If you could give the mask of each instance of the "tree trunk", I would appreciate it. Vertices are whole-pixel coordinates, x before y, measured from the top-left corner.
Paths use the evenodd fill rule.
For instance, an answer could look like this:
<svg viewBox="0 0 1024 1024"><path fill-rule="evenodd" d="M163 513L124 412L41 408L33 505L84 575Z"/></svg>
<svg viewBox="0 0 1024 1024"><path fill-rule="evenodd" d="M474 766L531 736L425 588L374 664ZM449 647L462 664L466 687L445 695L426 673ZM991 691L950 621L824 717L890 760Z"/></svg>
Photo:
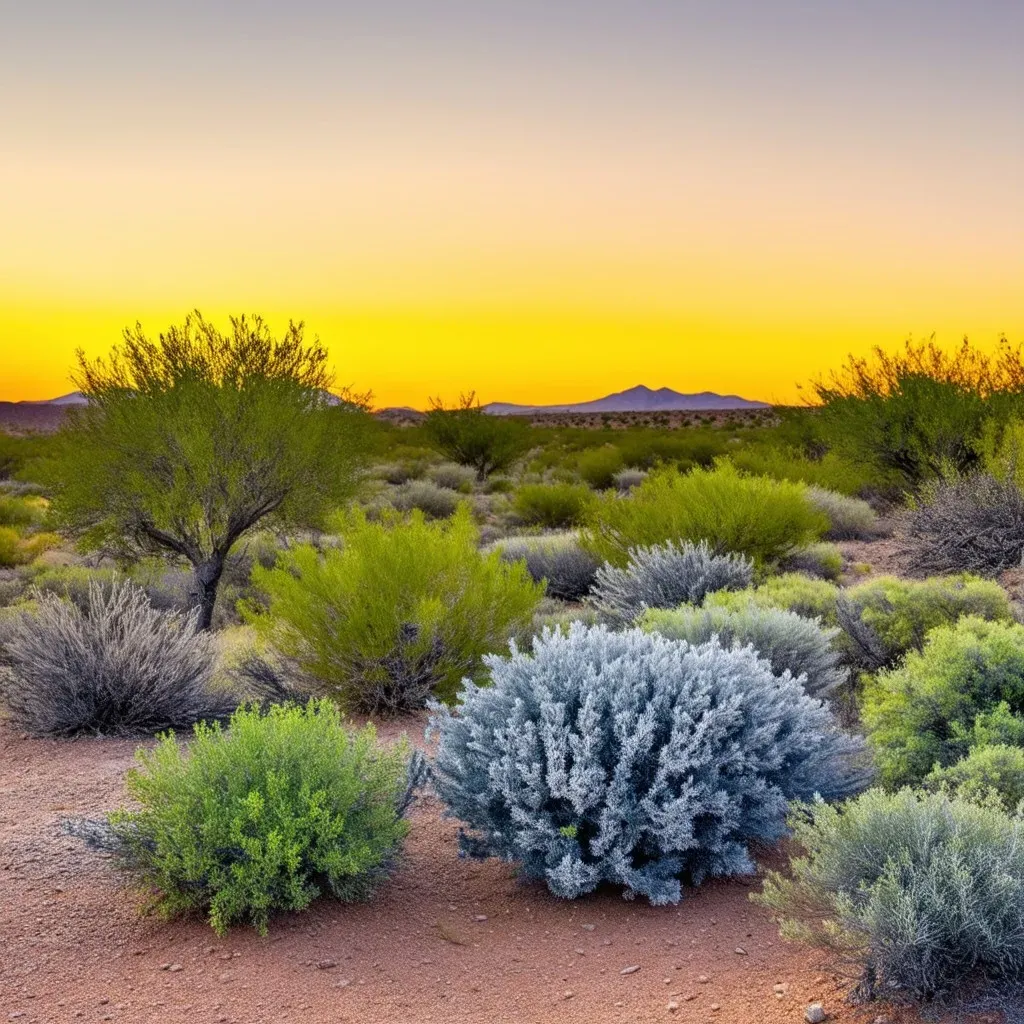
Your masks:
<svg viewBox="0 0 1024 1024"><path fill-rule="evenodd" d="M219 583L225 562L217 555L204 562L194 565L192 579L189 591L190 607L199 609L198 625L201 630L208 631L211 627L213 612Z"/></svg>

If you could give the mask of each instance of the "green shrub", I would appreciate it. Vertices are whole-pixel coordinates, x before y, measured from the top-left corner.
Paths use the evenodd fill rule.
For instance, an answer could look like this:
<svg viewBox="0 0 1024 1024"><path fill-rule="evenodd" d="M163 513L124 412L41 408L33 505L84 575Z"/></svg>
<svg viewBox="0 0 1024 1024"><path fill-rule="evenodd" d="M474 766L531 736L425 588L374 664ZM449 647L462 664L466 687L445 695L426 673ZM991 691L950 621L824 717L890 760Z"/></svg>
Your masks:
<svg viewBox="0 0 1024 1024"><path fill-rule="evenodd" d="M750 646L769 663L775 676L788 670L794 678L802 678L804 688L811 696L824 696L847 682L848 672L840 663L840 657L831 644L839 630L820 626L817 622L782 609L762 608L750 604L744 609L683 605L674 609L647 609L637 624L647 632L655 631L672 640L683 640L693 645L705 644L715 636L725 648Z"/></svg>
<svg viewBox="0 0 1024 1024"><path fill-rule="evenodd" d="M768 476L774 479L799 482L845 495L855 495L869 490L874 483L878 482L877 476L861 463L855 463L832 452L827 453L819 459L813 459L794 451L772 447L768 449L745 449L730 454L730 459L737 468L747 473Z"/></svg>
<svg viewBox="0 0 1024 1024"><path fill-rule="evenodd" d="M842 575L844 564L843 554L834 544L827 542L818 542L796 550L782 561L781 567L788 571L803 573L821 579L836 581Z"/></svg>
<svg viewBox="0 0 1024 1024"><path fill-rule="evenodd" d="M400 511L407 512L417 509L432 519L444 519L450 517L459 505L459 499L456 493L426 480L413 480L399 488L392 497L391 504Z"/></svg>
<svg viewBox="0 0 1024 1024"><path fill-rule="evenodd" d="M621 567L627 563L630 548L659 545L669 541L707 541L715 551L745 554L761 566L774 562L795 548L817 539L828 526L827 519L807 503L804 485L744 476L726 463L709 470L695 469L685 475L670 469L652 474L626 497L604 496L594 507L584 542L601 558Z"/></svg>
<svg viewBox="0 0 1024 1024"><path fill-rule="evenodd" d="M439 487L462 493L471 493L476 475L470 467L462 466L456 463L444 463L429 470L429 479Z"/></svg>
<svg viewBox="0 0 1024 1024"><path fill-rule="evenodd" d="M1012 610L1007 593L995 582L983 580L965 574L918 581L903 580L895 577L881 577L867 581L842 592L836 607L838 624L845 630L842 642L851 664L870 672L895 665L908 651L921 649L929 631L938 626L954 623L964 616L975 616L986 620L1005 621L1012 619Z"/></svg>
<svg viewBox="0 0 1024 1024"><path fill-rule="evenodd" d="M30 559L24 548L21 537L17 530L11 527L0 526L0 568L12 568L26 563Z"/></svg>
<svg viewBox="0 0 1024 1024"><path fill-rule="evenodd" d="M751 898L780 917L783 936L830 951L840 962L860 967L860 996L931 998L964 994L970 985L985 982L1017 983L1024 974L1024 818L942 794L922 795L906 789L892 795L874 789L839 808L820 802L795 810L790 819L796 842L806 853L792 860L788 875L770 871L762 893Z"/></svg>
<svg viewBox="0 0 1024 1024"><path fill-rule="evenodd" d="M1014 811L1024 799L1024 748L999 743L972 748L964 759L944 768L934 768L924 780L924 786L933 791L950 790L960 798L985 803L995 798L1006 811Z"/></svg>
<svg viewBox="0 0 1024 1024"><path fill-rule="evenodd" d="M584 485L562 484L525 484L516 491L512 501L512 509L517 519L525 525L556 529L581 526L594 500L593 492Z"/></svg>
<svg viewBox="0 0 1024 1024"><path fill-rule="evenodd" d="M1004 718L1009 729L1024 726L1024 626L966 617L952 626L937 627L929 634L922 651L909 653L901 666L869 680L864 693L863 718L883 782L892 787L921 781L934 766L947 767L964 756L977 741L976 724L990 736Z"/></svg>
<svg viewBox="0 0 1024 1024"><path fill-rule="evenodd" d="M0 494L0 526L18 528L22 529L39 526L45 518L46 507L44 502L37 498L12 496Z"/></svg>
<svg viewBox="0 0 1024 1024"><path fill-rule="evenodd" d="M302 910L323 893L345 901L363 898L384 878L395 861L408 827L403 818L419 768L404 742L387 748L376 745L372 724L357 732L346 730L333 703L325 699L302 707L278 704L262 714L255 708L239 708L227 729L200 723L186 747L169 733L152 750L139 750L139 767L127 773L127 791L141 809L116 811L108 820L119 863L139 886L156 894L155 907L165 918L194 911L206 912L213 928L221 935L234 923L247 920L263 935L272 912Z"/></svg>
<svg viewBox="0 0 1024 1024"><path fill-rule="evenodd" d="M757 587L733 592L723 591L709 595L705 604L733 609L741 609L752 603L758 607L788 610L805 617L820 619L824 625L833 626L837 624L836 605L841 590L833 583L825 580L813 578L800 573L788 573L771 577Z"/></svg>
<svg viewBox="0 0 1024 1024"><path fill-rule="evenodd" d="M622 452L617 447L605 446L582 453L578 458L576 466L579 476L594 489L605 490L616 486L616 476L625 466Z"/></svg>
<svg viewBox="0 0 1024 1024"><path fill-rule="evenodd" d="M820 511L828 518L830 525L825 537L829 540L871 540L879 535L880 527L877 515L868 502L817 486L808 487L807 496L812 505Z"/></svg>
<svg viewBox="0 0 1024 1024"><path fill-rule="evenodd" d="M357 509L341 521L342 546L321 552L305 544L283 553L275 569L253 568L253 584L267 594L267 610L243 604L243 615L269 641L348 708L369 711L398 711L420 706L432 695L449 700L464 677L478 678L483 654L505 647L509 638L525 630L544 587L533 582L522 562L504 562L499 553L481 554L477 548L478 533L464 504L448 522L429 523L415 511L407 521L369 522Z"/></svg>
<svg viewBox="0 0 1024 1024"><path fill-rule="evenodd" d="M473 467L480 482L485 481L490 474L508 469L530 449L532 440L529 424L522 419L506 416L489 414L475 403L473 393L463 397L458 407L446 410L440 403L435 403L426 418L423 429L429 443L445 456L458 464Z"/></svg>

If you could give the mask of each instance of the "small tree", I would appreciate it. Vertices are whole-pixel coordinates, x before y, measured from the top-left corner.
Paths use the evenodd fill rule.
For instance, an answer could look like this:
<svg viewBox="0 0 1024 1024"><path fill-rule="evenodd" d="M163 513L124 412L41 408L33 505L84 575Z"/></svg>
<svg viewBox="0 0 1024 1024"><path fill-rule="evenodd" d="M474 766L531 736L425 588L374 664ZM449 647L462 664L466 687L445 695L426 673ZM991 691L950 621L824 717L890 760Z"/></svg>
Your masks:
<svg viewBox="0 0 1024 1024"><path fill-rule="evenodd" d="M474 391L460 397L458 408L446 409L439 399L433 401L424 426L429 441L435 448L451 460L474 468L480 481L484 481L491 473L506 469L529 450L531 442L529 425L518 418L487 414L476 401Z"/></svg>
<svg viewBox="0 0 1024 1024"><path fill-rule="evenodd" d="M230 548L257 525L290 528L315 526L350 491L358 458L368 441L367 397L344 392L340 403L330 395L326 351L317 343L305 345L302 323L291 323L283 337L275 340L260 316L231 318L231 331L225 335L196 312L152 341L137 324L106 360L87 361L81 350L75 382L89 401L62 430L57 455L50 462L58 521L92 547L105 547L129 558L152 552L178 556L193 566L190 601L199 611L199 626L208 630L221 576Z"/></svg>

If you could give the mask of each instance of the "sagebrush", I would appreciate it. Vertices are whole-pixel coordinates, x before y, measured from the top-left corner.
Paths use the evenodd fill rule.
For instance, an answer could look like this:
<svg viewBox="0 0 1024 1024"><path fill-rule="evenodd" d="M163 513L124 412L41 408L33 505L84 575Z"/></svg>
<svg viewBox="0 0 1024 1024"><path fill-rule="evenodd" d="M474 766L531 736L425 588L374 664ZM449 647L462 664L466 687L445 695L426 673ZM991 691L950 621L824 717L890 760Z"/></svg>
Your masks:
<svg viewBox="0 0 1024 1024"><path fill-rule="evenodd" d="M466 682L456 709L436 706L432 726L440 736L432 773L435 789L452 814L468 826L460 839L463 851L475 856L497 856L520 864L523 876L544 881L560 897L575 898L608 881L657 904L678 902L683 879L696 884L709 877L752 872L749 843L776 840L783 834L787 800L820 792L842 797L860 784L859 743L841 732L829 712L790 677L777 677L751 649L725 650L716 642L694 647L635 629L619 633L575 623L566 633L545 631L529 653L513 648L510 657L488 656L489 686Z"/></svg>
<svg viewBox="0 0 1024 1024"><path fill-rule="evenodd" d="M581 546L575 532L563 532L509 537L495 543L492 548L500 552L502 558L508 561L523 561L530 575L536 582L545 584L547 596L573 602L582 600L591 590L599 566L593 556Z"/></svg>

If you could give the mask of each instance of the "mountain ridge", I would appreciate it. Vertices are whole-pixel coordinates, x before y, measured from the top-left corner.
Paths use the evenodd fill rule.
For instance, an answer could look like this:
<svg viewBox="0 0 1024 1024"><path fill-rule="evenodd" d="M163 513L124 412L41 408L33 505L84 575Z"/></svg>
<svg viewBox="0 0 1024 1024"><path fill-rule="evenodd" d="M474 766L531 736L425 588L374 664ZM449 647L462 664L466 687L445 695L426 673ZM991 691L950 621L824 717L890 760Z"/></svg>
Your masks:
<svg viewBox="0 0 1024 1024"><path fill-rule="evenodd" d="M584 402L549 405L534 405L498 402L491 402L481 407L485 412L495 415L531 415L547 413L595 413L685 411L718 411L741 409L762 409L770 407L768 403L750 400L734 394L724 395L714 392L681 393L666 387L652 389L643 384L628 389Z"/></svg>

